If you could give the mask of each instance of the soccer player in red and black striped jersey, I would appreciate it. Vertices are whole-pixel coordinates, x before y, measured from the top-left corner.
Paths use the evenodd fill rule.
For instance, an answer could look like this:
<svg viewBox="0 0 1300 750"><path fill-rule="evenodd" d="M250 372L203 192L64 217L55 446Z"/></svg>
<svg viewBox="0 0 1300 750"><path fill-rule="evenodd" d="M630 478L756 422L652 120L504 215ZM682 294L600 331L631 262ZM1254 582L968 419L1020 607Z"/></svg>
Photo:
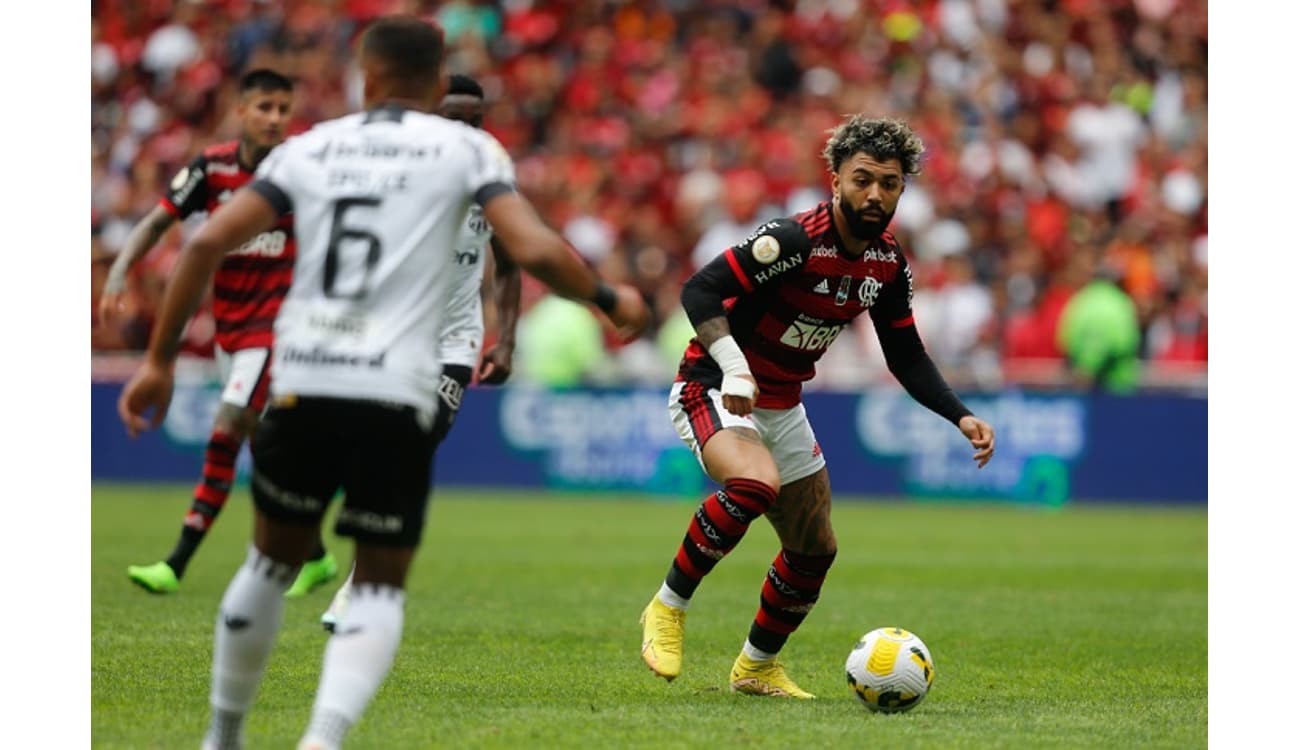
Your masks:
<svg viewBox="0 0 1300 750"><path fill-rule="evenodd" d="M982 468L994 454L993 427L971 414L942 377L925 350L912 318L912 277L902 250L887 228L909 176L918 174L923 144L904 122L856 115L834 130L823 151L831 176L832 198L802 213L767 223L696 273L683 287L682 303L697 333L684 354L668 405L675 426L711 478L723 486L699 505L660 589L643 612L642 658L655 674L669 680L680 674L686 610L699 583L740 540L753 520L765 515L776 531L782 547L767 572L756 617L729 677L733 692L800 698L815 697L794 684L775 657L812 609L838 548L830 521L831 492L825 462L801 402L801 385L815 375L815 364L841 331L863 312L871 317L889 368L913 398L954 424L974 447L974 459Z"/></svg>
<svg viewBox="0 0 1300 750"><path fill-rule="evenodd" d="M214 277L212 306L216 325L216 351L224 387L205 453L202 474L173 552L165 561L127 568L131 580L153 593L175 592L191 558L227 500L235 473L236 458L245 439L250 435L267 400L273 323L282 299L290 286L295 252L292 216L285 216L273 230L262 233L226 257ZM123 303L128 272L176 222L199 212L213 213L238 189L250 182L260 161L286 138L292 104L293 84L289 78L269 69L255 69L241 76L237 112L242 128L241 138L207 147L176 175L156 207L132 230L111 269L101 298L100 319L111 323ZM321 546L290 593L300 595L337 575L337 562Z"/></svg>

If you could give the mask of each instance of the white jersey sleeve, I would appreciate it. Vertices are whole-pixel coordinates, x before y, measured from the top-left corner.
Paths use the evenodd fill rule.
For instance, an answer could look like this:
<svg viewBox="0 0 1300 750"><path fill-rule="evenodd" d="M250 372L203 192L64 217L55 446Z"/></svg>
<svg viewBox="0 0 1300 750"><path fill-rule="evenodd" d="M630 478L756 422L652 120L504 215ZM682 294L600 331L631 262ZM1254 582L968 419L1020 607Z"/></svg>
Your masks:
<svg viewBox="0 0 1300 750"><path fill-rule="evenodd" d="M398 402L433 412L442 365L437 344L447 322L457 242L473 204L513 189L514 171L510 158L494 138L461 123L398 108L383 108L326 122L276 148L259 167L256 187L282 211L292 210L299 245L293 280L275 323L275 358L272 373L272 395L294 394Z"/></svg>
<svg viewBox="0 0 1300 750"><path fill-rule="evenodd" d="M504 189L514 190L515 174L513 163L505 149L495 137L484 131L468 128L466 143L473 157L473 167L469 176L470 185L474 193L476 202L481 206L492 196Z"/></svg>

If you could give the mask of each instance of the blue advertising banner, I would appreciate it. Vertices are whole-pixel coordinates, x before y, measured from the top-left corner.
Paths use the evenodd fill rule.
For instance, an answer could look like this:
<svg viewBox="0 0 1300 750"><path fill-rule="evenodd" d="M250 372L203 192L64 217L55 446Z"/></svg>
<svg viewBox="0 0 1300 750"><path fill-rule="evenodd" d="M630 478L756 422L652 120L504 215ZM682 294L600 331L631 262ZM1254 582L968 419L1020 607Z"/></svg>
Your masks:
<svg viewBox="0 0 1300 750"><path fill-rule="evenodd" d="M971 448L958 431L895 388L859 393L807 393L804 404L827 460L836 493L949 499L962 498L1055 505L1074 500L1094 501L1206 503L1208 495L1208 411L1206 398L1174 395L1126 397L1005 392L967 396L966 404L997 428L997 456L981 471L971 461ZM696 496L710 484L667 418L667 389L587 389L551 391L517 387L498 389L470 388L449 440L439 450L434 481L447 486L468 486L643 491L672 496ZM209 378L179 380L170 413L161 429L130 441L117 418L115 406L121 383L92 383L92 479L197 481L219 389ZM250 460L245 449L237 468L246 476Z"/></svg>

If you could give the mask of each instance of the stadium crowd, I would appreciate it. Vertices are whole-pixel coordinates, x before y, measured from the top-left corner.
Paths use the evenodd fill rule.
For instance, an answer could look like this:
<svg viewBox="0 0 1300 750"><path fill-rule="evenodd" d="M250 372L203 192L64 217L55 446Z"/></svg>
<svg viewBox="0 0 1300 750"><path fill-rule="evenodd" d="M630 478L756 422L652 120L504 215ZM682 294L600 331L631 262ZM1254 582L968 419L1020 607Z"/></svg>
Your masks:
<svg viewBox="0 0 1300 750"><path fill-rule="evenodd" d="M294 132L357 108L361 96L352 43L365 21L384 13L407 12L437 19L452 49L447 69L480 80L491 104L484 124L516 158L520 188L606 278L634 282L655 305L659 337L621 347L594 325L570 324L589 336L529 336L529 316L572 320L573 311L540 304L541 286L527 279L519 345L523 376L555 381L669 381L690 331L678 303L681 284L695 269L766 219L801 211L830 195L822 149L828 130L851 111L907 119L927 144L922 173L908 186L891 227L909 253L916 280L915 319L933 357L955 385L995 386L1065 372L1056 325L1069 298L1095 276L1115 281L1134 304L1142 361L1153 368L1204 373L1207 356L1207 0L705 0L451 0L98 0L92 3L92 345L96 351L141 349L188 223L176 230L132 273L131 315L111 330L94 317L107 267L135 222L156 204L172 175L204 146L236 135L232 104L239 72L266 65L297 81ZM889 378L866 316L822 361L814 386L851 387ZM185 334L192 353L210 354L213 324L201 311ZM563 368L530 368L529 359L571 363Z"/></svg>

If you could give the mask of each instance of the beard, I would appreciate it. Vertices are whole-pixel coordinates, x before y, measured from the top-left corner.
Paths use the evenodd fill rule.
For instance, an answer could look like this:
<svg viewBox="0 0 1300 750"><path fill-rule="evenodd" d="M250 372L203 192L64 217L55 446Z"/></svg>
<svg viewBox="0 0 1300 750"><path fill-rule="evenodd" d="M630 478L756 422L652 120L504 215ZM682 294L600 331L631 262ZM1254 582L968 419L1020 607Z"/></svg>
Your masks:
<svg viewBox="0 0 1300 750"><path fill-rule="evenodd" d="M863 216L858 209L852 208L842 196L838 202L838 208L851 234L858 240L875 240L885 231L895 212L891 211L884 214L878 219L869 219Z"/></svg>

